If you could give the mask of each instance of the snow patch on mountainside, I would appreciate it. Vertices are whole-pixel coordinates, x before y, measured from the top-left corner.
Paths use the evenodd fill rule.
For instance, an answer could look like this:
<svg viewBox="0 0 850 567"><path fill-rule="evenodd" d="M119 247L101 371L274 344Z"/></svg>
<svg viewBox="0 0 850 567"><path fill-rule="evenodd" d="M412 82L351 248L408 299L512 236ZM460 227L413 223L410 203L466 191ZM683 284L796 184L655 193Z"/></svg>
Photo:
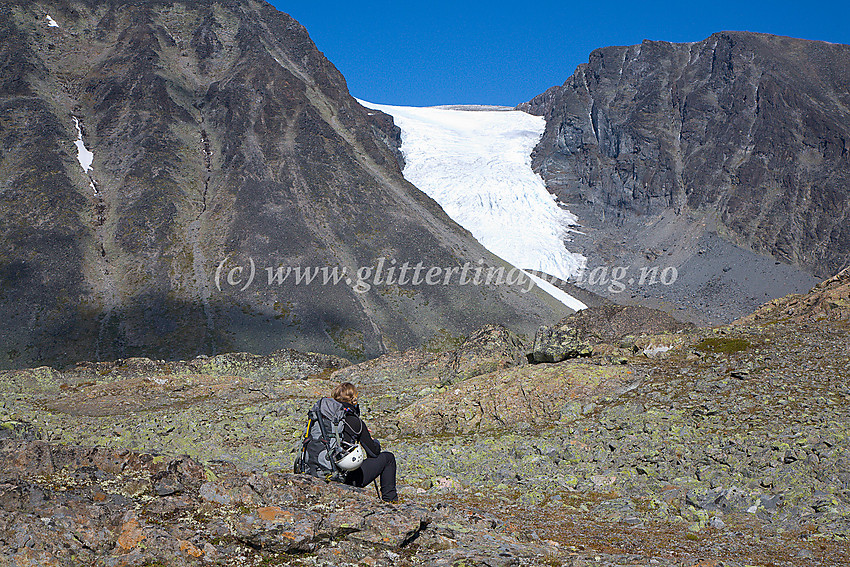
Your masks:
<svg viewBox="0 0 850 567"><path fill-rule="evenodd" d="M78 160L83 170L89 177L90 181L90 185L96 196L98 192L91 174L92 166L94 157L93 153L86 148L83 138L82 130L79 121L76 117L72 116L78 135L78 139L74 142L78 150Z"/></svg>
<svg viewBox="0 0 850 567"><path fill-rule="evenodd" d="M545 280L535 275L525 272L537 286L557 300L573 310L577 311L588 308L586 304L559 288Z"/></svg>
<svg viewBox="0 0 850 567"><path fill-rule="evenodd" d="M78 160L85 173L89 173L91 170L94 156L92 152L87 149L84 143L82 131L78 118L72 116L78 135L78 139L74 142L78 150Z"/></svg>
<svg viewBox="0 0 850 567"><path fill-rule="evenodd" d="M578 275L585 265L586 257L568 251L564 245L569 231L578 224L578 219L567 210L559 206L554 196L547 191L541 178L531 168L531 153L542 136L545 126L544 118L518 111L471 109L460 107L405 107L381 105L360 101L366 107L382 111L392 116L402 132L402 150L405 160L404 177L441 205L450 217L472 233L479 242L496 255L524 270L538 270L565 280ZM584 304L561 291L557 298L574 309L585 308ZM540 285L554 296L558 288Z"/></svg>

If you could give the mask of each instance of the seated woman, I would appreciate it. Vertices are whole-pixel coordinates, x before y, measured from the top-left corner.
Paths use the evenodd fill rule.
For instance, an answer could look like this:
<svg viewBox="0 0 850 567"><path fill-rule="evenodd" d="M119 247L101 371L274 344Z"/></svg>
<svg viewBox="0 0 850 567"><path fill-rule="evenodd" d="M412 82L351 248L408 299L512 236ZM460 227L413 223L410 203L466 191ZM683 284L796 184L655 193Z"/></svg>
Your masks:
<svg viewBox="0 0 850 567"><path fill-rule="evenodd" d="M346 474L345 483L363 488L380 476L380 490L382 499L391 502L397 500L396 481L396 462L393 453L381 450L379 442L372 438L368 428L360 417L360 410L358 404L358 393L356 387L347 381L338 385L334 390L332 394L333 399L341 403L346 410L345 423L343 430L343 440L350 443L359 442L367 453L367 457L359 468Z"/></svg>

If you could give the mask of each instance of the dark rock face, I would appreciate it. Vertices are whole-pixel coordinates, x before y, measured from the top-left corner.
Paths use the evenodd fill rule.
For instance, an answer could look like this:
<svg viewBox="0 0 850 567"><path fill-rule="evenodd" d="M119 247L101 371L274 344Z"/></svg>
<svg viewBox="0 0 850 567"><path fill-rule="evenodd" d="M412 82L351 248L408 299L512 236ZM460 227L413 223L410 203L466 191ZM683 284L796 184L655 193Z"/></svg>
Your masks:
<svg viewBox="0 0 850 567"><path fill-rule="evenodd" d="M782 319L804 324L814 321L826 320L845 321L850 319L850 268L846 268L835 276L815 286L808 294L802 295L797 294L774 300L765 304L754 313L735 322L740 325L761 324Z"/></svg>
<svg viewBox="0 0 850 567"><path fill-rule="evenodd" d="M551 310L540 299L508 289L387 283L389 267L403 265L447 268L484 258L488 264L499 263L400 174L397 130L388 116L362 108L348 93L344 78L318 51L301 25L264 2L251 0L155 2L62 0L54 2L4 1L0 24L2 75L0 82L0 188L0 366L22 367L35 361L52 364L142 356L173 359L231 351L266 353L282 348L317 350L357 358L418 344L441 329L459 336L493 319L530 332L534 318ZM337 283L322 284L324 272L310 285L301 277L321 267L340 270ZM79 137L94 157L91 169L83 171L75 144ZM371 269L370 277L357 278L360 267ZM48 26L49 14L59 27Z"/></svg>
<svg viewBox="0 0 850 567"><path fill-rule="evenodd" d="M645 41L640 46L599 48L563 85L547 91L518 108L547 118L546 132L535 152L533 163L551 190L567 203L586 203L605 210L616 221L673 210L675 214L717 212L718 232L736 244L800 267L822 278L835 274L850 258L850 225L846 221L850 205L850 47L753 33L722 32L692 45Z"/></svg>

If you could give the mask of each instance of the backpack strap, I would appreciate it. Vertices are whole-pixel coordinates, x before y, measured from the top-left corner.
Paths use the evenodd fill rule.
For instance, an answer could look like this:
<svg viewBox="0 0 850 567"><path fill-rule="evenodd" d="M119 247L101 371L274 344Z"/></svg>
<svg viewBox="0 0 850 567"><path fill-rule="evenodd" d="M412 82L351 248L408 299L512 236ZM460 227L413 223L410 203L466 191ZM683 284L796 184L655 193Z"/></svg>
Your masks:
<svg viewBox="0 0 850 567"><path fill-rule="evenodd" d="M304 430L304 433L302 437L302 447L300 455L296 460L294 470L297 473L302 473L306 472L307 464L307 450L311 435L311 429L314 422L314 415L312 411L308 411L308 422Z"/></svg>
<svg viewBox="0 0 850 567"><path fill-rule="evenodd" d="M347 423L346 419L347 415L351 411L347 408L343 407L341 412L340 412L335 416L333 421L334 425L334 432L338 447L341 449L351 444L344 442L341 436Z"/></svg>
<svg viewBox="0 0 850 567"><path fill-rule="evenodd" d="M346 425L351 432L354 437L356 442L359 441L359 437L363 430L363 422L359 415L353 410L347 407L343 407L343 415L342 420L343 424L342 431ZM344 419L348 416L347 415L355 415L360 423L360 427L358 431L353 430L355 429Z"/></svg>
<svg viewBox="0 0 850 567"><path fill-rule="evenodd" d="M302 439L302 446L306 448L306 446L309 442L310 438L310 431L315 420L315 415L312 410L308 412L308 422L303 434Z"/></svg>

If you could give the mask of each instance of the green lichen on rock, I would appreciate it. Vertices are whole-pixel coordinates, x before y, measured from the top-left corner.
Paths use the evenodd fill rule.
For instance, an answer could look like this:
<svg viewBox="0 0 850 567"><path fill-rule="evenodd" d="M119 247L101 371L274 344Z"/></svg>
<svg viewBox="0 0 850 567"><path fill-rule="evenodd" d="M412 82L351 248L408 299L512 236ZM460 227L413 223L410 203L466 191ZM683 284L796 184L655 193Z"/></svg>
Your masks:
<svg viewBox="0 0 850 567"><path fill-rule="evenodd" d="M430 337L424 342L421 348L426 351L432 353L442 353L455 350L467 339L462 335L455 335L443 328L440 328Z"/></svg>
<svg viewBox="0 0 850 567"><path fill-rule="evenodd" d="M743 338L721 337L710 337L704 339L695 345L694 348L699 351L714 353L727 353L725 354L740 352L751 348L752 344L747 340Z"/></svg>
<svg viewBox="0 0 850 567"><path fill-rule="evenodd" d="M402 498L415 503L438 503L453 510L488 510L505 524L524 523L541 538L597 550L598 541L616 542L638 529L650 539L664 533L680 546L697 537L700 543L742 558L749 553L729 533L753 533L777 550L776 533L796 534L801 528L818 535L781 542L792 549L812 551L809 542L820 542L835 556L850 520L850 507L845 498L849 485L847 394L840 388L846 363L846 328L838 324L800 328L782 322L767 329L698 331L694 334L644 335L635 340L636 348L618 349L628 364L610 364L606 348L586 359L547 364L510 366L512 341L496 327L484 332L464 359L464 347L437 355L420 350L391 353L377 359L336 369L327 364L323 376L283 378L271 370L300 360L318 364L319 358L289 353L275 363L244 355L224 356L214 369L209 359L173 363L138 359L81 365L65 372L17 376L1 394L0 419L35 423L44 441L72 446L87 443L144 450L155 454L150 466L165 467L174 456L185 453L203 461L208 482L222 482L221 463L263 476L290 469L308 408L342 379L360 387L363 416L383 445L396 454ZM476 530L454 516L431 526L440 533L426 543L444 551L463 549L450 541ZM744 338L752 347L734 352L704 353L685 347L707 338ZM443 384L445 370L459 360L477 372L493 361L506 367ZM120 491L126 498L156 498L153 485L128 482ZM676 344L663 358L643 356L641 346ZM257 509L248 506L240 513L252 533L259 534ZM303 552L305 560L323 556L320 551ZM31 384L28 393L20 395L17 384ZM20 439L12 427L1 438ZM174 486L169 480L158 487L162 493ZM64 474L52 477L55 485L66 482ZM357 545L374 545L369 535ZM339 520L349 530L356 522ZM236 367L247 376L230 374ZM205 364L209 374L196 372Z"/></svg>
<svg viewBox="0 0 850 567"><path fill-rule="evenodd" d="M534 340L532 355L534 362L560 362L566 359L591 356L593 352L593 347L584 341L578 329L562 324L552 328L542 325L538 330Z"/></svg>
<svg viewBox="0 0 850 567"><path fill-rule="evenodd" d="M549 426L560 417L560 410L570 399L590 399L612 398L636 386L642 379L636 371L624 366L603 366L570 362L557 364L514 367L467 379L443 391L428 395L397 414L395 425L400 432L419 435L449 432L462 433L504 428L510 429Z"/></svg>
<svg viewBox="0 0 850 567"><path fill-rule="evenodd" d="M449 352L449 360L441 373L442 384L446 385L484 374L515 366L521 366L527 364L526 345L518 336L502 325L487 325L472 333Z"/></svg>
<svg viewBox="0 0 850 567"><path fill-rule="evenodd" d="M362 360L365 352L365 335L360 331L350 328L343 328L338 325L332 325L328 328L327 332L336 347L345 353L354 360Z"/></svg>

